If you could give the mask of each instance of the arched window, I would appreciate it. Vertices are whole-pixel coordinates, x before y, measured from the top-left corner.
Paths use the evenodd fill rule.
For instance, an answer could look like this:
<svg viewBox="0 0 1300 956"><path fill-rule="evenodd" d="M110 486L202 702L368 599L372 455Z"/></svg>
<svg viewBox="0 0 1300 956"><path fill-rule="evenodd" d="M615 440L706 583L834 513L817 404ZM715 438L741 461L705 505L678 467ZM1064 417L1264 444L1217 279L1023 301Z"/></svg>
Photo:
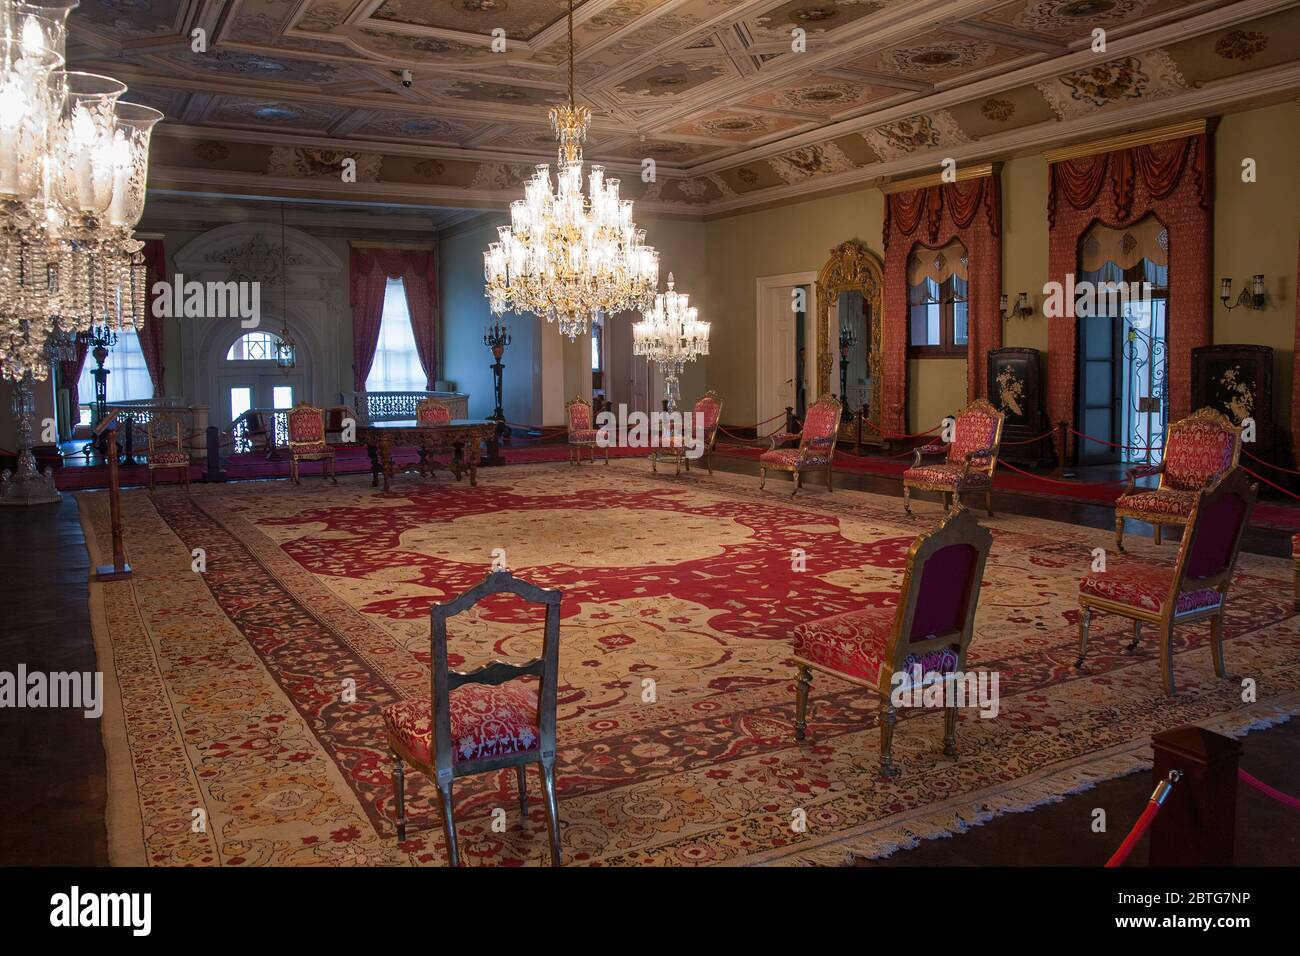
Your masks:
<svg viewBox="0 0 1300 956"><path fill-rule="evenodd" d="M940 249L931 249L919 245L913 249L908 264L909 306L909 354L915 357L965 356L968 342L968 257L964 245L957 239Z"/></svg>
<svg viewBox="0 0 1300 956"><path fill-rule="evenodd" d="M226 356L226 361L273 361L276 357L276 351L281 342L279 336L269 332L257 331L246 333L238 338L230 347Z"/></svg>
<svg viewBox="0 0 1300 956"><path fill-rule="evenodd" d="M366 380L366 391L424 391L427 385L427 377L419 358L408 308L403 280L399 278L389 278L386 287L380 331L373 363Z"/></svg>
<svg viewBox="0 0 1300 956"><path fill-rule="evenodd" d="M153 384L139 342L138 336L134 329L125 329L117 333L117 341L110 349L103 366L111 372L106 378L107 401L112 402L131 400L150 399L154 394ZM87 355L78 384L79 403L91 403L95 397L95 381L92 373L96 366L93 356Z"/></svg>

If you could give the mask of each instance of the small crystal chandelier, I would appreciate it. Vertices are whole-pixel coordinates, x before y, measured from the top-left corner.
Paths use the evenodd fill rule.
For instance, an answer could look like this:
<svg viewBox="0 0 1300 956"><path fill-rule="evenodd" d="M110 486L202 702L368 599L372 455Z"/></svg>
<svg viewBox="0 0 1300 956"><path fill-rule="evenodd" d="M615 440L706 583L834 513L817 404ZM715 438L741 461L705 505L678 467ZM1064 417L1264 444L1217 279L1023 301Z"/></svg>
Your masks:
<svg viewBox="0 0 1300 956"><path fill-rule="evenodd" d="M643 313L643 318L633 325L633 354L646 357L650 361L657 363L664 376L665 394L670 411L675 410L680 396L679 379L686 363L694 361L700 356L709 354L709 323L699 321L697 308L689 306L689 294L674 292L674 276L669 272L666 293L656 295L652 306Z"/></svg>
<svg viewBox="0 0 1300 956"><path fill-rule="evenodd" d="M275 359L277 367L286 373L296 367L296 343L291 334L288 324L288 308L287 304L288 282L287 241L286 236L284 203L281 203L281 270L279 279L282 293L282 328L275 346Z"/></svg>
<svg viewBox="0 0 1300 956"><path fill-rule="evenodd" d="M485 293L494 314L501 315L509 310L534 313L559 324L560 331L573 341L586 332L588 319L628 309L647 308L658 284L659 254L644 242L645 234L633 221L633 201L619 198L619 179L605 179L603 166L592 165L588 179L588 192L584 197L582 148L591 118L590 108L576 105L574 88L573 2L568 0L568 104L549 110L550 121L559 143L556 188L553 193L549 164L540 164L525 185L525 198L511 203L511 225L498 227L499 241L491 243L484 255Z"/></svg>

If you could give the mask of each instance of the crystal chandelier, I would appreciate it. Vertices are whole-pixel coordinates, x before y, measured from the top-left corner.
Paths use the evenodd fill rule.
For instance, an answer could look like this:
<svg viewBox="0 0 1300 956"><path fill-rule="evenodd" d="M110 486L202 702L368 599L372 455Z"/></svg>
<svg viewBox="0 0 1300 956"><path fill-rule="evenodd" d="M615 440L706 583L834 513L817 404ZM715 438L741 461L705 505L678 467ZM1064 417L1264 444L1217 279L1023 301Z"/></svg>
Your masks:
<svg viewBox="0 0 1300 956"><path fill-rule="evenodd" d="M658 284L658 253L644 242L645 234L633 221L633 201L619 198L619 179L606 179L602 166L592 164L584 197L582 147L591 118L590 109L575 105L574 87L573 0L568 4L568 104L551 109L549 117L559 143L555 192L548 163L539 165L525 185L525 198L511 203L511 225L498 227L499 238L484 254L486 293L493 313L499 316L509 310L534 313L558 324L571 341L586 333L588 319L628 309L647 308Z"/></svg>
<svg viewBox="0 0 1300 956"><path fill-rule="evenodd" d="M697 308L689 306L689 294L674 292L674 276L669 272L666 293L656 295L652 306L643 313L643 318L633 325L633 354L657 363L664 376L666 398L670 410L675 410L680 396L679 379L686 363L694 361L700 356L709 354L709 323L699 321Z"/></svg>
<svg viewBox="0 0 1300 956"><path fill-rule="evenodd" d="M143 324L146 292L143 246L132 233L143 212L150 133L162 114L151 108L119 101L126 85L108 77L64 70L66 20L78 0L0 0L0 376L20 381L48 377L50 341L103 323L112 328Z"/></svg>

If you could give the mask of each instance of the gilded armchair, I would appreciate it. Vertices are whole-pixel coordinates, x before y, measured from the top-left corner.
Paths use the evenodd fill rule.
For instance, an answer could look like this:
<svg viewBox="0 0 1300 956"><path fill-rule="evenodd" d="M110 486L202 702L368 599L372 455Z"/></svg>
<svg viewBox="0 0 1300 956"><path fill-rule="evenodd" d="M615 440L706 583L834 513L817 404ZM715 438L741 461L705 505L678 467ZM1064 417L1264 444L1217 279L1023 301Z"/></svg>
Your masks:
<svg viewBox="0 0 1300 956"><path fill-rule="evenodd" d="M896 687L916 689L918 667L921 687L963 671L972 634L985 563L992 544L992 533L980 526L973 513L960 505L945 515L937 528L916 538L910 548L896 607L869 607L798 625L793 632L793 648L797 669L795 739L805 740L809 692L814 668L878 694L880 710L880 773L893 777L892 744L897 715L891 696ZM955 757L957 707L945 706L944 753Z"/></svg>
<svg viewBox="0 0 1300 956"><path fill-rule="evenodd" d="M715 446L723 401L711 389L696 402L692 410L691 430L699 430L698 440L703 446L701 457L705 460L706 467L711 475L711 454ZM683 464L689 472L691 459L686 455L687 447L682 435L669 432L661 436L660 447L653 449L650 456L653 471L657 471L657 462L666 460L674 462L678 474Z"/></svg>
<svg viewBox="0 0 1300 956"><path fill-rule="evenodd" d="M1080 651L1075 666L1081 670L1088 650L1092 614L1096 611L1121 615L1133 621L1133 638L1126 650L1136 650L1143 622L1156 626L1164 693L1173 697L1175 690L1172 659L1174 626L1209 618L1211 626L1210 641L1215 675L1226 678L1223 649L1223 626L1227 596L1244 529L1258 493L1240 468L1234 468L1208 489L1194 492L1192 507L1174 567L1154 565L1129 557L1109 562L1105 570L1084 576L1079 585L1079 625Z"/></svg>
<svg viewBox="0 0 1300 956"><path fill-rule="evenodd" d="M580 465L583 448L589 449L591 460L593 464L597 445L597 431L594 425L591 404L580 396L576 396L566 404L567 441L570 449L570 462ZM609 449L607 444L604 450L605 464L609 463Z"/></svg>
<svg viewBox="0 0 1300 956"><path fill-rule="evenodd" d="M987 514L992 517L992 486L1005 416L984 399L978 399L959 410L954 417L953 440L947 443L933 442L915 450L914 463L903 473L903 501L905 511L910 514L910 496L912 489L943 493L945 508L959 504L962 492L984 489ZM924 458L943 456L944 462L925 465Z"/></svg>
<svg viewBox="0 0 1300 956"><path fill-rule="evenodd" d="M1241 448L1241 429L1216 410L1206 407L1167 427L1163 458L1159 465L1140 465L1127 471L1128 484L1124 492L1116 501L1115 537L1117 548L1122 552L1126 518L1144 521L1153 525L1153 542L1160 545L1162 525L1186 525L1196 492L1203 490L1238 464ZM1156 489L1137 489L1137 478L1157 476L1159 480Z"/></svg>
<svg viewBox="0 0 1300 956"><path fill-rule="evenodd" d="M300 463L304 461L323 461L322 476L337 484L334 449L328 445L325 439L324 419L320 408L301 402L288 412L288 422L291 481L300 484Z"/></svg>
<svg viewBox="0 0 1300 956"><path fill-rule="evenodd" d="M155 472L161 470L179 470L184 489L189 490L190 454L185 446L182 420L177 416L165 413L158 413L151 416L147 424L147 486L149 494L153 494L155 487Z"/></svg>
<svg viewBox="0 0 1300 956"><path fill-rule="evenodd" d="M784 433L771 436L771 448L760 456L760 489L764 488L767 469L791 472L794 485L792 497L800 490L803 472L820 471L824 473L827 491L833 490L832 481L833 456L842 410L842 403L835 396L824 396L807 409L797 448L782 448L776 447L795 437Z"/></svg>
<svg viewBox="0 0 1300 956"><path fill-rule="evenodd" d="M460 866L453 808L453 783L456 778L515 767L522 818L527 819L526 765L539 764L553 866L561 865L560 834L557 815L554 775L556 752L556 706L561 590L544 590L505 571L489 573L483 582L450 601L433 605L431 696L388 705L382 712L393 762L398 842L406 840L404 760L434 780L438 787L450 866ZM447 621L490 595L512 593L527 602L546 606L542 655L519 666L496 660L470 672L451 671L449 665ZM536 678L538 683L526 682L520 678Z"/></svg>

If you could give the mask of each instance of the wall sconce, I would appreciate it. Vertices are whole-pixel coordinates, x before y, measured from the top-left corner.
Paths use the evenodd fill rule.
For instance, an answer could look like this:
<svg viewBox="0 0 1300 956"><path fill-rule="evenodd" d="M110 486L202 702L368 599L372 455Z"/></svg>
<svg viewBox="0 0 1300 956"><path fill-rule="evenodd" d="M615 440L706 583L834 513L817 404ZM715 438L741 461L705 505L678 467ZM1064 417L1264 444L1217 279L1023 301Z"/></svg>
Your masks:
<svg viewBox="0 0 1300 956"><path fill-rule="evenodd" d="M1034 314L1034 310L1029 302L1027 292L1019 292L1014 308L1008 312L1008 296L1004 293L1000 299L1000 309L1004 322L1014 317L1026 319Z"/></svg>
<svg viewBox="0 0 1300 956"><path fill-rule="evenodd" d="M1239 306L1244 306L1251 310L1259 310L1264 307L1266 300L1263 274L1257 274L1253 276L1250 289L1243 288L1235 303L1231 302L1231 292L1232 280L1226 277L1221 279L1220 298L1229 311Z"/></svg>

